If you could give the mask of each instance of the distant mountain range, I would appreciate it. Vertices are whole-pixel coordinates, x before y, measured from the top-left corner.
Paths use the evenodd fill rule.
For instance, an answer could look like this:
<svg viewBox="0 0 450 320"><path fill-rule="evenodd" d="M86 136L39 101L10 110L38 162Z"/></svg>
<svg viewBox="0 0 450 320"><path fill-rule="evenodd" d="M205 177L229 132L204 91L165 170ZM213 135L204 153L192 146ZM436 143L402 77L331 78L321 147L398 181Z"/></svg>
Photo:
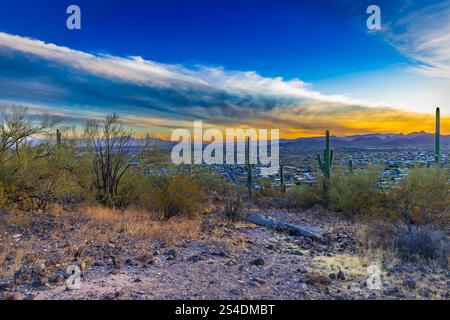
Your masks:
<svg viewBox="0 0 450 320"><path fill-rule="evenodd" d="M420 147L429 146L430 149L434 148L435 138L434 134L429 133L423 132L415 132L408 134L368 134L337 137L339 136L330 136L332 147L363 148L385 148ZM280 139L280 146L285 147L323 147L325 143L324 137L306 137L308 138L285 139ZM140 147L148 143L153 146L157 146L163 150L170 150L177 142L155 138L143 139L131 138L131 146L136 147ZM441 148L446 149L450 149L450 135L441 135ZM208 144L206 141L204 144Z"/></svg>
<svg viewBox="0 0 450 320"><path fill-rule="evenodd" d="M434 148L435 139L435 135L421 131L408 134L371 134L347 136L344 137L330 136L331 144L335 147L346 147L365 148L369 147L384 148L411 147L427 145ZM280 140L280 145L287 147L294 147L298 146L309 147L318 147L324 145L324 137L313 137L309 138L301 138L286 140ZM450 135L441 135L441 147L445 148L450 146Z"/></svg>

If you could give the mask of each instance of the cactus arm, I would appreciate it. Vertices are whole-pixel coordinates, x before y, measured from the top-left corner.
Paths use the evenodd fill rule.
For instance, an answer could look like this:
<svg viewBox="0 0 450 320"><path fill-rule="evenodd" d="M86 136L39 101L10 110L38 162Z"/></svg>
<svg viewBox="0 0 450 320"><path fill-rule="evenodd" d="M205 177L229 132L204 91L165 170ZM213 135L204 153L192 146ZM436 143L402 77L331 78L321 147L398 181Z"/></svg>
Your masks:
<svg viewBox="0 0 450 320"><path fill-rule="evenodd" d="M318 153L317 156L320 170L323 172L324 172L324 167L323 163L321 159L320 153Z"/></svg>

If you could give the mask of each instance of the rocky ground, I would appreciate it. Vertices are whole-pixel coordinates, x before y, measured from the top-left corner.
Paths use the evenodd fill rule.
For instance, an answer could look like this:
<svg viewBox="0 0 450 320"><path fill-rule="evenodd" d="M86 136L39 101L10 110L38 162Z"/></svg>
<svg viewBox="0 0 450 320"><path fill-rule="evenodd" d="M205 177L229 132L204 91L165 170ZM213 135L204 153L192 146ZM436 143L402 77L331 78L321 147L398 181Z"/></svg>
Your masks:
<svg viewBox="0 0 450 320"><path fill-rule="evenodd" d="M272 210L266 213L277 219L297 224L320 226L325 232L323 240L316 241L303 237L295 237L244 222L228 223L212 215L208 215L199 220L201 227L197 236L173 243L159 239L131 239L119 231L110 237L105 237L101 226L96 226L89 217L74 213L66 213L58 216L39 214L11 218L10 214L0 213L0 298L7 299L449 299L450 273L446 268L422 264L410 265L404 264L394 258L388 262L380 260L378 256L362 252L358 247L357 231L360 226L334 214L310 211L302 213L293 213ZM375 290L367 287L367 280L371 275L366 268L375 263L381 268L381 289ZM67 267L77 265L81 271L80 288L75 290L67 288Z"/></svg>

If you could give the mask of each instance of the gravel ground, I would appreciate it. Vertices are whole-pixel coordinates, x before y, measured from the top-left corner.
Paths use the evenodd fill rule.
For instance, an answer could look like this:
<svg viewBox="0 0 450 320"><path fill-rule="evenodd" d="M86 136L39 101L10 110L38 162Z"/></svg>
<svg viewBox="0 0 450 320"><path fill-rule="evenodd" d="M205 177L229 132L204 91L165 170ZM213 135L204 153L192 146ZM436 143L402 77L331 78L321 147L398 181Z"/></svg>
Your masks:
<svg viewBox="0 0 450 320"><path fill-rule="evenodd" d="M20 227L20 220L13 223L0 213L0 255L2 260L0 280L0 298L7 299L287 299L291 300L304 299L449 299L450 274L448 269L430 265L406 265L394 260L389 264L381 264L381 289L374 290L367 287L367 266L377 264L377 260L358 252L355 235L356 231L360 226L335 215L321 212L293 213L272 210L265 213L275 218L297 224L320 226L325 233L322 240L314 241L307 238L290 236L247 223L218 223L216 217L204 216L202 230L197 239L183 241L176 244L168 244L158 240L131 240L119 234L112 241L106 242L96 238L97 229L89 230L94 236L84 243L77 232L90 221L87 217L69 213L57 217L48 215L32 216L25 227ZM68 289L66 283L66 269L73 264L79 266L82 271L80 288L76 290ZM23 251L21 263L17 264L18 251Z"/></svg>

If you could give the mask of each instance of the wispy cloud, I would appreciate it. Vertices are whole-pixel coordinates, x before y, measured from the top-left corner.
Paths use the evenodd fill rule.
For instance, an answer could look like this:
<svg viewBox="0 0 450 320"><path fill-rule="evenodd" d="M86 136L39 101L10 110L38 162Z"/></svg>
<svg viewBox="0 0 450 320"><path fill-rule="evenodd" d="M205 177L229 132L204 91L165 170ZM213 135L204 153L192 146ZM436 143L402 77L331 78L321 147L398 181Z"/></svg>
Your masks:
<svg viewBox="0 0 450 320"><path fill-rule="evenodd" d="M87 53L33 39L0 33L0 99L6 105L23 104L32 105L37 110L45 108L74 121L81 121L86 118L97 118L107 112L119 111L125 123L140 127L169 128L187 125L191 120L202 120L207 124L221 126L241 126L278 127L286 132L285 136L317 134L327 127L339 134L382 131L399 131L407 128L400 123L396 125L386 119L388 115L407 124L423 122L429 116L404 112L395 108L357 100L343 95L326 95L311 89L309 85L298 79L291 80L264 77L254 72L230 71L220 68L201 66L189 68L179 65L164 64L137 57L120 57L109 55ZM391 129L382 124L393 124Z"/></svg>
<svg viewBox="0 0 450 320"><path fill-rule="evenodd" d="M450 80L450 1L408 1L401 11L401 18L390 21L387 25L387 39L392 44L403 54L417 63L414 69L419 72L428 76Z"/></svg>

